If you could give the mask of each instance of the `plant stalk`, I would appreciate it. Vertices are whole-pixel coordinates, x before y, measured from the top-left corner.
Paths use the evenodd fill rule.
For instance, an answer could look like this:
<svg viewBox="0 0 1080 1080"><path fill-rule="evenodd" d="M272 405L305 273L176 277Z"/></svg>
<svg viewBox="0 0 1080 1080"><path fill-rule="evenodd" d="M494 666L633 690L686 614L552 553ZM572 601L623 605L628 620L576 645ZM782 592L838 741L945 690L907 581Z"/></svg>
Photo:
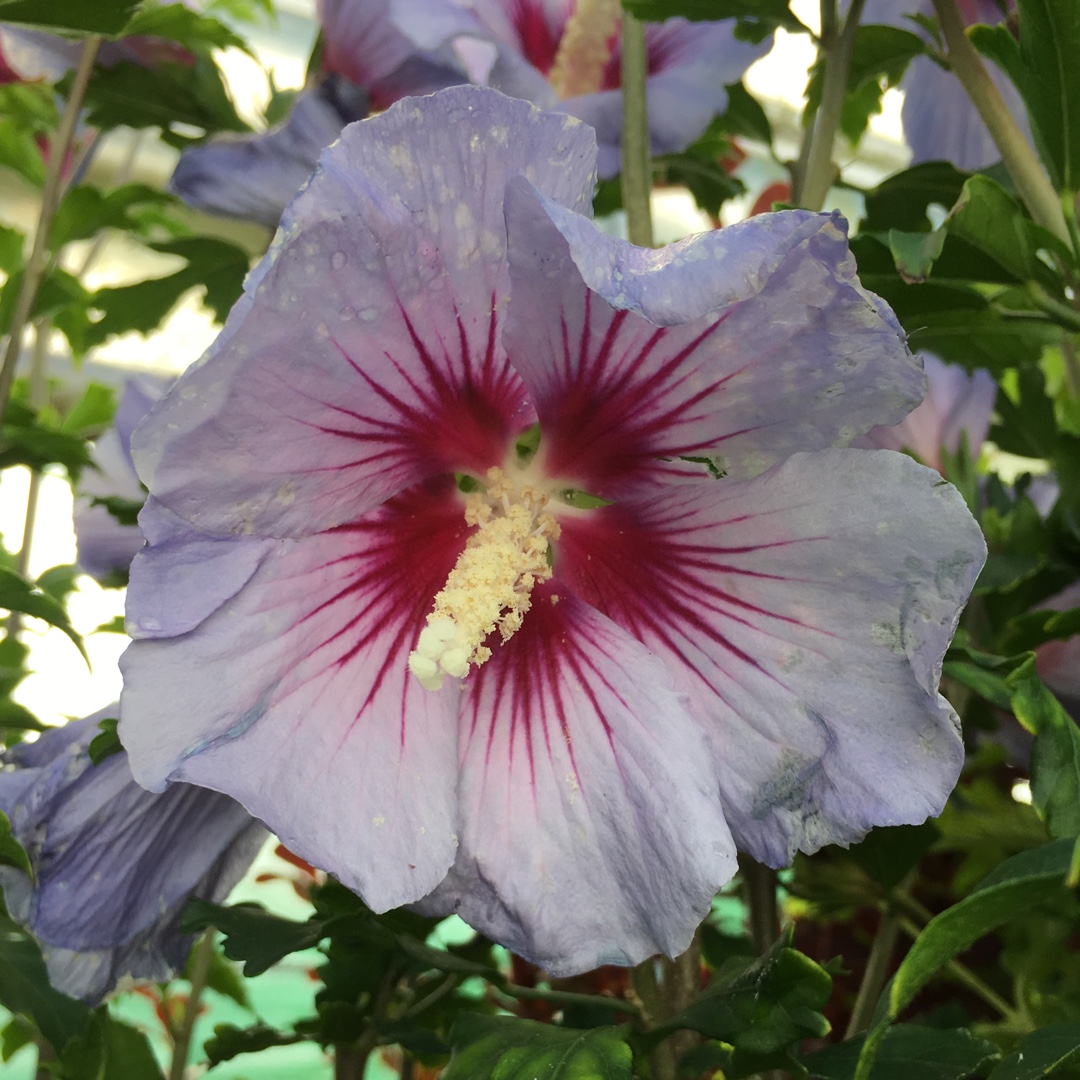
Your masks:
<svg viewBox="0 0 1080 1080"><path fill-rule="evenodd" d="M195 1023L197 1019L201 997L206 988L214 953L215 931L207 930L195 947L190 983L190 989L179 1026L174 1037L168 1080L182 1080L185 1074Z"/></svg>
<svg viewBox="0 0 1080 1080"><path fill-rule="evenodd" d="M7 345L0 368L0 421L5 413L21 348L23 331L30 317L46 267L49 247L49 235L61 194L64 163L72 143L79 115L102 37L90 36L83 44L71 91L55 138L50 145L50 157L43 190L41 209L30 256L24 268L22 283L13 313Z"/></svg>
<svg viewBox="0 0 1080 1080"><path fill-rule="evenodd" d="M646 70L646 54L644 24L624 9L622 14L621 37L621 78L623 121L620 150L622 199L627 221L628 237L631 243L645 248L653 245L650 197L652 179L647 107Z"/></svg>
<svg viewBox="0 0 1080 1080"><path fill-rule="evenodd" d="M969 40L955 0L932 0L948 51L949 64L976 108L1002 156L1003 163L1032 217L1071 248L1071 239L1060 200L1038 158L1011 114L979 55Z"/></svg>
<svg viewBox="0 0 1080 1080"><path fill-rule="evenodd" d="M803 171L795 177L793 202L810 210L821 210L835 178L832 154L846 91L853 50L864 0L852 0L842 27L837 31L837 15L834 0L822 0L821 11L822 26L821 53L825 66L821 101L807 136L809 146Z"/></svg>

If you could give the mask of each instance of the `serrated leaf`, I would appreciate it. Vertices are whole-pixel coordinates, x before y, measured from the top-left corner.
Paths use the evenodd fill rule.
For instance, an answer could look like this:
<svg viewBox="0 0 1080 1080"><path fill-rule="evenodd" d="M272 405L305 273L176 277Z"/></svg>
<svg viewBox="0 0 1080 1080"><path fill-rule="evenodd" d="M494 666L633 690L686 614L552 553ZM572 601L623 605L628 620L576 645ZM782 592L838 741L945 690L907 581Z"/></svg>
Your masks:
<svg viewBox="0 0 1080 1080"><path fill-rule="evenodd" d="M23 24L72 33L112 35L121 33L141 0L94 0L93 4L82 0L7 0L0 4L0 21Z"/></svg>
<svg viewBox="0 0 1080 1080"><path fill-rule="evenodd" d="M71 1039L85 1034L92 1014L87 1006L64 996L50 986L39 946L11 920L0 917L0 1004L11 1012L27 1017L55 1050L59 1053Z"/></svg>
<svg viewBox="0 0 1080 1080"><path fill-rule="evenodd" d="M886 1017L868 1035L859 1059L855 1080L869 1080L876 1053L890 1025L911 1002L917 994L946 963L981 937L1044 899L1048 892L1063 886L1071 865L1075 842L1068 838L1023 852L1006 860L980 882L972 893L932 919L921 932L895 974L888 993Z"/></svg>
<svg viewBox="0 0 1080 1080"><path fill-rule="evenodd" d="M241 1054L258 1052L276 1046L291 1045L303 1040L303 1036L280 1031L265 1025L257 1025L247 1028L241 1028L227 1024L219 1024L214 1026L214 1036L205 1042L204 1049L211 1066L231 1059Z"/></svg>
<svg viewBox="0 0 1080 1080"><path fill-rule="evenodd" d="M767 32L777 27L782 27L792 32L806 32L808 28L791 12L788 0L624 0L623 7L644 21L661 22L673 17L682 17L694 21L712 21L734 18L748 22L751 30ZM761 40L756 35L753 40Z"/></svg>
<svg viewBox="0 0 1080 1080"><path fill-rule="evenodd" d="M886 89L898 83L912 58L925 52L927 47L919 36L903 28L864 23L857 28L845 93L844 111L841 116L841 130L850 141L856 142L865 129L870 116L880 111L880 99ZM806 91L808 113L812 114L820 105L824 84L825 63L823 59L814 64Z"/></svg>
<svg viewBox="0 0 1080 1080"><path fill-rule="evenodd" d="M28 857L23 847L13 835L9 818L4 812L0 810L0 864L16 868L33 879L33 871Z"/></svg>
<svg viewBox="0 0 1080 1080"><path fill-rule="evenodd" d="M1040 1029L1026 1036L1016 1051L1005 1057L989 1074L986 1080L1040 1080L1058 1075L1064 1076L1064 1069L1074 1072L1080 1064L1080 1024L1055 1024Z"/></svg>
<svg viewBox="0 0 1080 1080"><path fill-rule="evenodd" d="M441 1080L534 1080L541 1075L546 1080L631 1080L632 1055L622 1030L610 1027L580 1031L509 1017L466 1015L455 1021L450 1035L454 1052Z"/></svg>
<svg viewBox="0 0 1080 1080"><path fill-rule="evenodd" d="M1075 837L1080 834L1080 729L1037 675L1034 655L1007 677L1013 712L1027 730L1035 733L1031 762L1031 787L1033 804L1044 820L1048 833L1055 838Z"/></svg>
<svg viewBox="0 0 1080 1080"><path fill-rule="evenodd" d="M899 1025L889 1029L882 1041L869 1080L909 1080L917 1075L920 1080L960 1080L979 1073L998 1057L997 1051L993 1044L978 1038L965 1029L940 1029L911 1025ZM819 1080L850 1080L866 1036L860 1035L844 1043L826 1047L801 1059L810 1076Z"/></svg>
<svg viewBox="0 0 1080 1080"><path fill-rule="evenodd" d="M831 990L831 979L827 972L807 957L788 946L789 935L780 939L766 954L752 961L732 961L727 969L719 973L707 990L684 1010L658 1029L658 1034L686 1028L758 1054L778 1052L805 1037L821 1037L828 1033L829 1025L820 1011L827 1001Z"/></svg>
<svg viewBox="0 0 1080 1080"><path fill-rule="evenodd" d="M85 659L87 659L81 636L73 628L64 607L51 596L32 585L14 572L0 568L0 608L40 618L65 633L76 646Z"/></svg>
<svg viewBox="0 0 1080 1080"><path fill-rule="evenodd" d="M244 973L248 978L260 974L291 953L313 947L325 936L325 925L320 919L302 923L273 915L259 904L247 903L224 906L193 898L187 903L181 918L180 929L186 933L197 933L212 925L222 933L224 955L230 959L244 962Z"/></svg>
<svg viewBox="0 0 1080 1080"><path fill-rule="evenodd" d="M87 184L79 184L67 191L57 209L50 233L50 244L53 251L72 241L94 237L104 228L113 228L135 232L141 232L140 221L132 212L135 208L150 205L159 206L173 203L173 198L160 191L142 184L126 184L107 193Z"/></svg>
<svg viewBox="0 0 1080 1080"><path fill-rule="evenodd" d="M198 55L192 63L158 63L152 70L135 63L125 62L97 70L86 91L87 123L103 131L120 126L139 128L156 127L161 129L164 138L173 145L184 146L193 140L183 134L177 140L175 128L188 125L209 134L220 131L246 132L251 129L238 115L225 87L220 70L209 55Z"/></svg>
<svg viewBox="0 0 1080 1080"><path fill-rule="evenodd" d="M249 45L238 35L215 17L195 11L181 3L173 3L154 6L145 6L134 14L125 29L125 35L143 35L173 41L193 50L237 48L252 55Z"/></svg>
<svg viewBox="0 0 1080 1080"><path fill-rule="evenodd" d="M143 280L132 285L100 289L92 298L93 306L104 310L103 317L87 329L87 344L96 345L113 335L133 330L147 334L161 323L187 290L201 286L205 288L204 303L212 309L220 323L224 321L232 305L240 295L250 262L247 253L232 243L205 237L193 237L149 245L158 252L182 256L187 262L187 266L166 277Z"/></svg>
<svg viewBox="0 0 1080 1080"><path fill-rule="evenodd" d="M756 140L768 146L772 145L772 130L770 122L762 106L746 89L742 82L727 85L727 108L718 121L720 128L727 133Z"/></svg>

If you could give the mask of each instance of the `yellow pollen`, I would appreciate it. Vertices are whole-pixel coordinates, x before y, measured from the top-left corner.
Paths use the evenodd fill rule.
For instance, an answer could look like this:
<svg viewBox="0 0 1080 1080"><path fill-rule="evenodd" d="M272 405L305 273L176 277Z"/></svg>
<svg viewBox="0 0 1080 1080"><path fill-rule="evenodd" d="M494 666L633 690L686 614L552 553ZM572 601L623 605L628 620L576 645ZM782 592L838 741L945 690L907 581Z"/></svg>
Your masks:
<svg viewBox="0 0 1080 1080"><path fill-rule="evenodd" d="M610 60L612 39L618 30L621 7L619 0L578 0L560 41L554 62L548 76L558 98L562 100L599 91L602 87L604 70Z"/></svg>
<svg viewBox="0 0 1080 1080"><path fill-rule="evenodd" d="M498 467L489 470L487 491L470 494L466 500L465 521L477 527L450 573L443 589L436 595L434 607L407 662L410 670L425 689L439 690L445 677L464 678L472 666L483 664L492 653L483 643L497 628L504 643L519 629L530 606L533 586L552 577L547 558L549 541L559 536L558 522L544 509L549 495L531 486L515 487Z"/></svg>

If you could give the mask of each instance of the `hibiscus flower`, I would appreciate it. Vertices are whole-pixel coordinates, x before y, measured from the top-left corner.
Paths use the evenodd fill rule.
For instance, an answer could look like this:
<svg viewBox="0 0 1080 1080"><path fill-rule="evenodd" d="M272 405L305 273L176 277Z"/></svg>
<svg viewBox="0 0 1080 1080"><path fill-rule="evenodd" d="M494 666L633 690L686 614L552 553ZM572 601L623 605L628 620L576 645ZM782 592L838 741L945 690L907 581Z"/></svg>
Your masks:
<svg viewBox="0 0 1080 1080"><path fill-rule="evenodd" d="M924 378L887 306L859 286L839 216L787 211L648 251L602 234L589 219L596 146L588 126L485 89L457 86L348 128L286 214L279 235L207 356L184 375L134 436L134 460L151 494L141 520L148 544L132 564L120 731L138 781L154 789L180 779L223 790L242 802L300 856L337 876L378 911L423 899L427 912L457 912L478 929L557 975L684 949L741 849L775 866L829 842L851 843L874 825L917 822L939 811L963 760L956 715L936 691L940 661L984 554L982 537L956 492L934 472L897 453L835 449L877 423L895 423L920 400Z"/></svg>
<svg viewBox="0 0 1080 1080"><path fill-rule="evenodd" d="M15 838L26 848L34 875L32 879L13 867L0 866L0 885L9 914L39 939L52 985L66 994L97 1004L126 978L163 982L182 968L193 939L177 929L182 909L192 895L220 903L246 871L268 834L237 802L216 792L177 783L158 796L135 784L124 753L115 754L94 766L87 751L102 718L117 713L114 707L42 734L36 741L15 746L0 756L0 809L10 818Z"/></svg>
<svg viewBox="0 0 1080 1080"><path fill-rule="evenodd" d="M620 9L617 0L431 0L392 0L391 12L399 28L421 48L455 50L472 81L577 117L597 130L599 173L602 179L619 174L622 123ZM682 151L702 134L712 119L727 107L726 85L738 81L748 67L772 48L771 35L754 44L737 38L734 19L704 23L673 18L645 26L649 133L653 155Z"/></svg>

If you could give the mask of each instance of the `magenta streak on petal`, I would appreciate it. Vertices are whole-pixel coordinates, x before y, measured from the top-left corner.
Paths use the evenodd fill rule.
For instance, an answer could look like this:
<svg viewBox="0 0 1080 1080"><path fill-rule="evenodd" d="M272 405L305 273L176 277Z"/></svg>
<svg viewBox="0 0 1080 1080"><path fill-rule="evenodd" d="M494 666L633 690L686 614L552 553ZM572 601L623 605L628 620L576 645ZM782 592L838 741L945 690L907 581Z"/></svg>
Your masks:
<svg viewBox="0 0 1080 1080"><path fill-rule="evenodd" d="M359 522L328 531L327 537L355 537L358 550L314 566L301 577L313 579L312 592L317 594L319 579L334 581L346 564L357 564L335 591L296 621L292 631L313 633L314 640L306 642L294 669L327 649L334 653L319 666L307 672L281 695L281 701L300 690L306 683L321 679L332 668L343 668L364 651L376 647L386 649L365 698L357 704L353 721L342 735L342 745L376 698L390 671L396 666L404 667L435 596L463 548L471 529L466 525L453 482L446 478L410 489L391 500ZM403 698L400 713L400 744L404 748L406 733L406 706ZM337 611L343 607L351 605L353 610Z"/></svg>
<svg viewBox="0 0 1080 1080"><path fill-rule="evenodd" d="M603 653L603 644L593 639L583 640L566 614L575 602L550 581L534 589L533 604L519 632L469 677L471 713L467 739L476 737L482 707L493 719L485 737L485 775L497 763L493 757L496 739L495 723L510 723L508 768L512 769L518 733L524 739L532 797L536 807L537 791L535 736L541 735L549 759L553 759L552 735L563 740L581 795L588 801L586 786L574 753L574 734L569 725L565 695L569 689L586 694L620 771L613 730L603 714L593 685L598 681L630 711L633 705L610 683L590 653ZM490 705L483 705L486 685L493 682ZM552 722L558 723L558 731L553 733Z"/></svg>
<svg viewBox="0 0 1080 1080"><path fill-rule="evenodd" d="M546 77L553 66L564 27L558 28L558 33L554 32L549 24L543 3L532 0L511 0L508 13L511 24L518 35L520 43L520 50L526 59Z"/></svg>
<svg viewBox="0 0 1080 1080"><path fill-rule="evenodd" d="M404 464L413 475L466 470L481 473L501 461L526 397L515 372L497 353L498 332L497 317L493 300L483 353L474 358L466 328L455 306L457 357L453 357L443 341L443 364L437 363L401 304L398 308L412 351L403 357L384 352L396 375L394 389L374 371L369 372L336 337L328 339L345 362L364 381L367 392L359 398L370 402L369 409L354 409L345 404L322 402L330 413L356 421L357 427L300 421L323 434L384 448L372 451L354 464L383 462Z"/></svg>
<svg viewBox="0 0 1080 1080"><path fill-rule="evenodd" d="M687 456L711 448L718 440L713 438L707 446L691 438L679 442L678 428L704 418L696 409L739 371L701 379L701 370L688 362L724 323L727 313L697 330L688 341L685 328L654 328L624 310L612 313L600 343L591 350L594 327L593 293L585 292L584 316L576 363L565 314L561 322L562 351L560 376L548 383L536 407L550 444L546 467L551 475L580 477L599 494L604 486L631 474L646 471L654 476L684 475L687 470L678 463L664 463L656 458ZM654 354L669 340L678 347L670 356L658 358ZM697 377L701 388L690 392L690 380ZM652 330L644 340L636 340L647 327Z"/></svg>
<svg viewBox="0 0 1080 1080"><path fill-rule="evenodd" d="M720 629L721 620L757 635L775 636L751 616L824 634L828 633L791 615L763 608L714 583L717 576L785 581L788 577L743 568L722 559L824 539L816 536L771 541L757 545L725 548L687 543L687 538L702 527L691 522L694 513L674 514L662 520L630 504L622 503L589 512L587 517L563 517L555 569L558 580L648 645L651 638L678 655L704 638L712 641L727 653L779 685L785 685ZM715 693L723 698L722 689L692 664L690 668ZM735 679L733 672L725 670L726 677Z"/></svg>

